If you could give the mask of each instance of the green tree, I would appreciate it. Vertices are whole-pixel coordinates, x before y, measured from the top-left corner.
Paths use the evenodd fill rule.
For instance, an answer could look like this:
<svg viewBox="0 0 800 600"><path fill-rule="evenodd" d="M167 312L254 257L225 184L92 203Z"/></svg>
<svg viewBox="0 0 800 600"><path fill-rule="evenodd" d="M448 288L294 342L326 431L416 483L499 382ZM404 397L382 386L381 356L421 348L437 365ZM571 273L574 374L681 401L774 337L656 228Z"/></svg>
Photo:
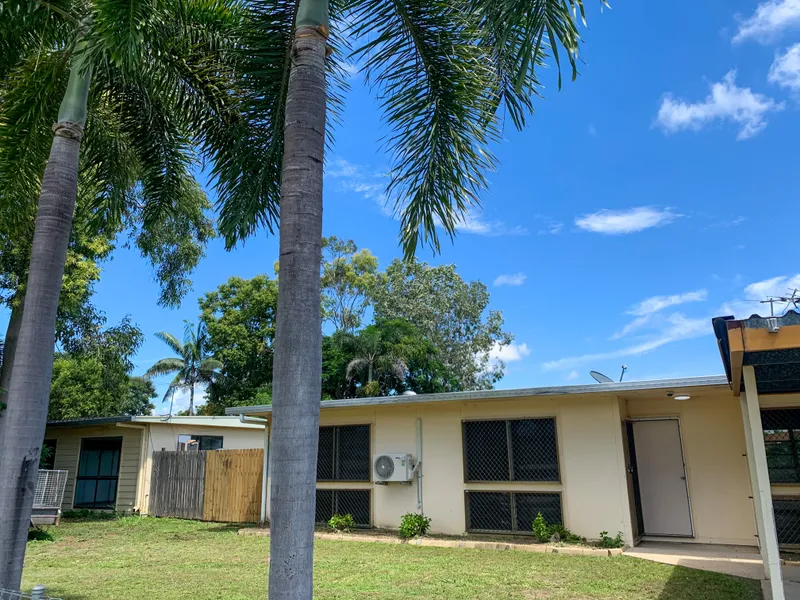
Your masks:
<svg viewBox="0 0 800 600"><path fill-rule="evenodd" d="M214 94L227 97L213 81L229 72L215 61L228 47L226 33L232 14L232 3L195 0L152 2L133 1L123 6L114 0L54 0L50 2L7 0L0 4L0 182L0 223L27 223L35 213L25 297L13 365L14 371L0 430L0 512L4 516L0 530L0 587L19 589L32 501L34 469L28 457L37 456L46 424L59 296L80 182L99 192L102 202L92 207L99 218L123 220L129 201L138 204L145 227L169 214L179 214L184 201L194 202L198 191L190 171L203 123L215 115L207 100Z"/></svg>
<svg viewBox="0 0 800 600"><path fill-rule="evenodd" d="M365 314L371 303L371 295L379 279L377 258L367 249L359 250L353 240L341 240L335 236L322 239L323 258L321 278L323 319L332 323L336 331L353 332L361 326Z"/></svg>
<svg viewBox="0 0 800 600"><path fill-rule="evenodd" d="M489 293L485 285L478 281L465 282L455 270L455 265L431 266L424 262L395 260L388 267L383 285L375 291L375 314L377 319L403 319L412 323L439 352L439 358L455 378L450 383L453 387L446 391L489 389L503 376L504 366L502 362L490 360L490 351L511 343L513 336L503 330L503 319L500 311L488 311Z"/></svg>
<svg viewBox="0 0 800 600"><path fill-rule="evenodd" d="M496 164L489 145L501 137L497 111L504 110L519 128L532 111L538 84L536 71L550 56L560 66L559 45L565 49L574 74L579 38L576 21L583 10L582 0L534 0L524 3L495 0L358 0L342 3L319 0L262 0L246 3L251 16L239 44L241 63L236 72L242 82L241 117L215 120L209 138L215 154L222 229L231 245L261 225L274 226L280 214L280 277L273 374L272 517L270 596L273 600L307 600L313 596L313 535L322 340L319 303L323 197L322 192L327 107L338 108L336 38L345 35L355 46L355 58L362 61L367 80L376 88L388 124L387 147L391 156L387 196L396 201L405 256L412 257L419 242L439 247L438 226L452 237L486 186L486 172Z"/></svg>
<svg viewBox="0 0 800 600"><path fill-rule="evenodd" d="M143 333L126 317L120 324L103 330L99 329L70 342L66 351L56 355L55 359L48 414L49 420L60 420L104 416L149 414L153 407L150 401L155 395L155 390L151 382L129 376L134 366L131 360L143 342Z"/></svg>
<svg viewBox="0 0 800 600"><path fill-rule="evenodd" d="M438 351L409 321L399 320L380 320L355 334L337 332L323 339L323 398L351 398L355 397L397 395L409 390L422 393L433 393L447 390L452 377L438 358Z"/></svg>
<svg viewBox="0 0 800 600"><path fill-rule="evenodd" d="M206 294L199 301L202 322L207 332L206 345L207 351L223 364L220 370L222 376L211 382L207 389L207 400L202 410L206 414L224 414L224 407L270 403L271 396L272 369L278 288L278 283L263 274L250 279L232 277L214 291Z"/></svg>
<svg viewBox="0 0 800 600"><path fill-rule="evenodd" d="M194 323L186 323L183 342L167 332L159 332L154 335L170 347L177 356L162 359L158 361L145 372L144 377L149 378L175 373L175 377L170 383L164 397L164 402L178 390L185 389L190 392L190 401L187 414L193 415L195 390L198 385L207 386L213 382L218 376L223 364L209 353L207 346L207 336L205 328L201 322L195 329Z"/></svg>

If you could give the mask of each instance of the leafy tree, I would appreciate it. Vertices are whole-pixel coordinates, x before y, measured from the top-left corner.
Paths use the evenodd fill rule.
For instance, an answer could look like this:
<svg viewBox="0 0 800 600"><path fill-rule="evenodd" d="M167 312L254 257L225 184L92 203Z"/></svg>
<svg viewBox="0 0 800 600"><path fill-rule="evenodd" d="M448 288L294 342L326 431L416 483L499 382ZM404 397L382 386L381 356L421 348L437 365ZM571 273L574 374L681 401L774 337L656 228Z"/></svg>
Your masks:
<svg viewBox="0 0 800 600"><path fill-rule="evenodd" d="M207 346L207 334L204 326L201 322L195 329L194 324L186 322L184 337L182 344L175 336L166 332L159 332L154 335L169 346L178 356L161 359L148 369L144 376L148 378L175 373L175 376L169 385L164 397L164 401L180 389L188 389L190 394L189 415L194 415L194 398L196 386L200 385L209 386L218 376L223 364L209 353Z"/></svg>
<svg viewBox="0 0 800 600"><path fill-rule="evenodd" d="M338 332L323 339L323 398L351 398L361 396L377 396L394 395L409 390L421 393L435 393L451 389L453 377L439 359L439 352L410 322L399 320L380 320L356 334Z"/></svg>
<svg viewBox="0 0 800 600"><path fill-rule="evenodd" d="M7 0L0 4L0 159L0 223L28 223L35 212L23 314L19 327L13 373L0 433L0 514L8 516L0 533L0 587L19 589L32 500L34 469L28 467L28 457L37 456L46 423L58 303L78 194L84 182L102 201L92 207L99 218L122 220L131 201L137 205L144 226L180 212L184 202L196 202L198 189L191 174L193 150L206 121L213 117L212 96L230 97L213 81L230 73L219 61L229 46L226 33L237 12L234 2L198 0L120 3L113 0L61 0L55 1Z"/></svg>
<svg viewBox="0 0 800 600"><path fill-rule="evenodd" d="M270 403L271 399L272 368L278 288L277 282L263 275L248 279L232 277L214 291L208 293L200 299L201 321L207 332L206 343L207 351L223 364L220 370L222 376L213 380L207 388L207 401L202 410L206 414L224 414L224 407Z"/></svg>
<svg viewBox="0 0 800 600"><path fill-rule="evenodd" d="M332 323L336 331L352 332L360 327L366 312L371 303L371 295L379 279L377 258L367 249L359 250L352 240L341 240L335 236L322 239L323 258L321 278L323 318Z"/></svg>
<svg viewBox="0 0 800 600"><path fill-rule="evenodd" d="M51 385L48 418L52 420L60 420L104 416L149 414L153 407L150 401L156 395L152 383L129 375L134 367L132 360L144 340L141 331L126 317L120 324L103 330L98 329L70 343L65 351L55 356L53 380Z"/></svg>
<svg viewBox="0 0 800 600"><path fill-rule="evenodd" d="M394 260L387 269L384 285L375 291L375 314L377 319L404 319L412 323L439 352L439 357L443 364L455 377L448 385L453 387L449 391L488 389L503 376L504 364L489 359L491 349L509 344L514 338L503 330L503 318L499 311L487 311L489 293L485 285L477 281L466 283L455 270L455 265L431 266L423 262Z"/></svg>
<svg viewBox="0 0 800 600"><path fill-rule="evenodd" d="M274 600L308 600L313 594L313 536L322 339L319 308L322 223L322 191L327 107L338 108L343 100L337 93L337 37L344 34L355 46L355 58L362 60L367 80L375 87L390 128L386 144L391 157L387 197L395 199L401 222L401 239L406 257L411 257L420 241L439 249L438 225L451 237L486 186L486 172L496 164L489 145L500 137L497 111L506 111L519 128L532 111L538 83L536 71L551 55L560 66L559 44L566 50L574 75L579 38L576 22L583 0L534 0L524 3L495 0L356 0L342 3L325 0L260 0L246 3L251 16L240 40L237 74L243 86L236 118L216 119L208 136L214 156L221 214L220 225L230 245L252 233L260 224L273 228L280 214L280 281L273 374L272 529L269 596Z"/></svg>

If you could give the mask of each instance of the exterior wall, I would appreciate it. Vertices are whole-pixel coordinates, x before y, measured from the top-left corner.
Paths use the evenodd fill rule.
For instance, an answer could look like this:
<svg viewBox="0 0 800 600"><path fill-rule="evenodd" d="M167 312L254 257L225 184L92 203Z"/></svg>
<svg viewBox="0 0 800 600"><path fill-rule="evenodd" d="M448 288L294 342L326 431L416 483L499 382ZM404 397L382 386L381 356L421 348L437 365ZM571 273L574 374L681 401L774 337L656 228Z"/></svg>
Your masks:
<svg viewBox="0 0 800 600"><path fill-rule="evenodd" d="M143 514L147 514L149 507L149 496L152 468L152 458L153 452L162 450L173 451L177 450L178 439L179 435L207 435L223 437L223 450L250 449L264 449L264 428L220 427L187 425L167 423L147 423L148 430L146 436L143 461L144 465L140 478L140 486L136 506Z"/></svg>
<svg viewBox="0 0 800 600"><path fill-rule="evenodd" d="M423 504L425 514L432 518L432 530L439 533L462 534L466 530L465 491L540 491L561 493L564 525L576 533L589 538L597 538L600 531L623 531L627 540L632 543L632 532L625 471L620 405L616 397L591 395L532 398L455 403L401 405L322 410L320 425L371 424L372 445L371 454L388 453L411 453L416 460L416 419L422 420ZM500 482L490 483L464 483L462 420L528 417L556 417L561 483ZM369 483L320 483L319 489L372 489L372 524L377 527L398 528L402 514L418 511L416 483L409 486L394 484L386 486Z"/></svg>
<svg viewBox="0 0 800 600"><path fill-rule="evenodd" d="M120 512L131 512L136 504L142 436L142 429L110 425L94 427L56 427L46 429L45 439L56 439L57 443L54 464L55 470L68 470L68 476L61 510L72 510L74 498L76 478L80 456L81 440L85 438L110 437L123 437L121 452L116 509Z"/></svg>
<svg viewBox="0 0 800 600"><path fill-rule="evenodd" d="M692 395L689 401L676 401L669 398L629 397L626 402L629 418L678 417L680 424L695 538L680 540L709 543L753 545L757 544L754 510L747 469L746 450L741 410L738 399L727 389Z"/></svg>

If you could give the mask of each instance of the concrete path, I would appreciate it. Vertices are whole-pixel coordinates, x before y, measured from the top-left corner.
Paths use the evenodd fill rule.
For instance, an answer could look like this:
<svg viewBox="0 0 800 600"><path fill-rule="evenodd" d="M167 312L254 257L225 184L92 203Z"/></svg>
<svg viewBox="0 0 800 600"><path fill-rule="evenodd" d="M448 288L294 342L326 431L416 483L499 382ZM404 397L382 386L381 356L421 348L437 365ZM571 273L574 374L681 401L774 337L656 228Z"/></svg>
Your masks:
<svg viewBox="0 0 800 600"><path fill-rule="evenodd" d="M625 550L624 555L652 561L704 570L753 579L761 580L765 600L771 600L769 583L766 579L761 555L753 547L678 543L644 542L638 546ZM782 568L786 600L800 600L800 566L796 563L783 563Z"/></svg>

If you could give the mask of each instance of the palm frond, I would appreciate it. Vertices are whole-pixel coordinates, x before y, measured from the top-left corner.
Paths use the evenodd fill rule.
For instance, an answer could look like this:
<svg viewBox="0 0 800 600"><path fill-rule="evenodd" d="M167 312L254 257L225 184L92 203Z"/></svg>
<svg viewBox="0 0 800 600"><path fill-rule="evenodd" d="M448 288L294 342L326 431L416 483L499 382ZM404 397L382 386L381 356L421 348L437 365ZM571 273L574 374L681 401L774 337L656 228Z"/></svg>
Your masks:
<svg viewBox="0 0 800 600"><path fill-rule="evenodd" d="M183 360L176 358L166 358L158 361L147 370L144 375L145 378L152 378L176 372L180 375L185 366L185 364Z"/></svg>
<svg viewBox="0 0 800 600"><path fill-rule="evenodd" d="M401 216L401 241L406 257L412 256L419 244L430 244L435 250L439 249L438 225L452 238L460 221L465 219L470 208L479 204L478 194L486 185L485 173L496 163L487 146L498 134L495 119L494 71L479 43L478 31L473 22L456 3L446 0L404 2L400 0L355 0L352 19L355 23L353 33L357 41L355 55L363 60L367 78L380 92L387 121L392 131L386 142L392 158L388 195L395 199L395 209Z"/></svg>
<svg viewBox="0 0 800 600"><path fill-rule="evenodd" d="M199 368L199 372L207 374L212 374L216 375L225 365L221 361L214 358L206 358L200 361Z"/></svg>
<svg viewBox="0 0 800 600"><path fill-rule="evenodd" d="M371 362L368 358L362 357L358 357L351 360L348 364L346 368L346 375L347 379L351 379L358 373L369 367Z"/></svg>
<svg viewBox="0 0 800 600"><path fill-rule="evenodd" d="M184 345L173 335L167 332L158 332L154 334L155 337L163 342L167 345L182 359L184 355L185 351Z"/></svg>
<svg viewBox="0 0 800 600"><path fill-rule="evenodd" d="M539 0L525 2L521 0L470 0L469 12L478 19L481 32L481 45L490 51L497 71L498 89L498 104L504 103L516 127L520 130L525 124L526 116L533 113L533 98L538 95L539 82L536 69L544 65L549 53L555 61L558 73L558 88L562 85L559 45L565 49L573 81L578 74L576 61L580 39L577 23L578 14L585 23L583 0Z"/></svg>

